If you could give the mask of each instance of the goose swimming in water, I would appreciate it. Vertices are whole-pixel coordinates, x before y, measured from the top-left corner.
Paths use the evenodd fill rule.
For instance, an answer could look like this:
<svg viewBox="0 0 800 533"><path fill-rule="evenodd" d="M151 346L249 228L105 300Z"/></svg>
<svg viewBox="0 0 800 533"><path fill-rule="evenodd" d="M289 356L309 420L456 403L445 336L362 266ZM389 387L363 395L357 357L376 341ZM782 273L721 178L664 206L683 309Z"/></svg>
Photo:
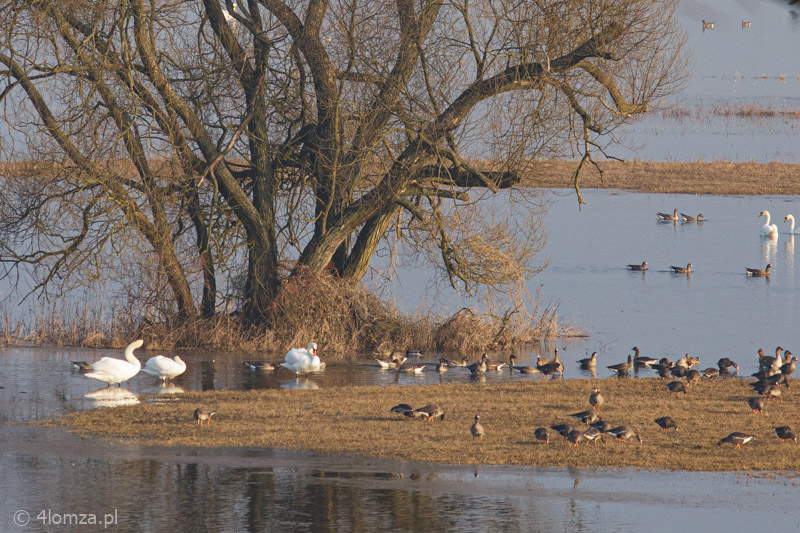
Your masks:
<svg viewBox="0 0 800 533"><path fill-rule="evenodd" d="M671 215L667 213L657 212L657 215L661 221L677 221L678 219L678 210L674 208L674 213Z"/></svg>

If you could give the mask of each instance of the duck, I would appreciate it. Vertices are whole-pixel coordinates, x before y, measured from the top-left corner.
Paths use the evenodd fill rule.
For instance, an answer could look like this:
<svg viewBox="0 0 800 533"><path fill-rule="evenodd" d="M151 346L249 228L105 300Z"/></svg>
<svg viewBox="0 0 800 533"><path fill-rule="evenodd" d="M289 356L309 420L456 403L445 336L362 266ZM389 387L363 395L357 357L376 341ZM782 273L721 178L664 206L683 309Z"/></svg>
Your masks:
<svg viewBox="0 0 800 533"><path fill-rule="evenodd" d="M571 414L569 416L580 420L588 426L592 423L598 421L599 419L598 415L592 410L588 410L580 412Z"/></svg>
<svg viewBox="0 0 800 533"><path fill-rule="evenodd" d="M671 215L667 213L657 212L657 215L661 221L677 221L678 219L678 210L674 208L674 211Z"/></svg>
<svg viewBox="0 0 800 533"><path fill-rule="evenodd" d="M633 429L628 426L623 425L611 429L605 430L607 434L611 435L620 441L627 444L629 439L636 438L642 445L642 439Z"/></svg>
<svg viewBox="0 0 800 533"><path fill-rule="evenodd" d="M381 369L395 369L397 366L397 361L401 361L401 364L405 362L408 358L404 357L401 360L395 357L392 357L388 359L375 358L376 361Z"/></svg>
<svg viewBox="0 0 800 533"><path fill-rule="evenodd" d="M440 373L446 372L448 370L448 366L446 361L444 358L440 358L439 362L436 366L435 369Z"/></svg>
<svg viewBox="0 0 800 533"><path fill-rule="evenodd" d="M695 217L682 213L680 213L683 223L703 222L703 216L705 216L701 213L699 214Z"/></svg>
<svg viewBox="0 0 800 533"><path fill-rule="evenodd" d="M707 22L704 20L702 20L702 28L705 32L706 29L714 29L714 22Z"/></svg>
<svg viewBox="0 0 800 533"><path fill-rule="evenodd" d="M104 357L98 361L92 364L92 371L83 374L85 377L107 383L108 387L116 383L119 387L122 381L126 381L136 375L141 370L141 362L134 356L134 350L142 346L144 341L140 339L129 344L126 348L124 354L126 360L109 357Z"/></svg>
<svg viewBox="0 0 800 533"><path fill-rule="evenodd" d="M604 443L605 442L603 438L603 432L596 428L597 427L590 427L586 429L583 433L583 437L587 442L587 446L589 442L593 442L596 447L597 439Z"/></svg>
<svg viewBox="0 0 800 533"><path fill-rule="evenodd" d="M510 362L509 367L512 373L516 370L520 373L525 374L536 374L540 372L536 367L530 366L519 366L515 365L516 357L513 353L509 356Z"/></svg>
<svg viewBox="0 0 800 533"><path fill-rule="evenodd" d="M581 370L591 370L596 368L597 352L593 352L589 358L582 359L577 362Z"/></svg>
<svg viewBox="0 0 800 533"><path fill-rule="evenodd" d="M791 440L797 443L797 439L795 435L789 426L782 426L774 428L775 433L779 438L781 443L787 440Z"/></svg>
<svg viewBox="0 0 800 533"><path fill-rule="evenodd" d="M692 263L688 263L686 267L672 266L669 267L673 270L673 273L684 274L691 274L691 269L694 265Z"/></svg>
<svg viewBox="0 0 800 533"><path fill-rule="evenodd" d="M665 416L655 419L654 421L662 430L665 433L667 433L669 429L673 428L677 433L678 429L677 423L669 416Z"/></svg>
<svg viewBox="0 0 800 533"><path fill-rule="evenodd" d="M733 432L726 437L720 440L717 445L720 446L724 443L729 443L734 445L735 449L740 449L742 445L750 442L755 439L755 435L739 432Z"/></svg>
<svg viewBox="0 0 800 533"><path fill-rule="evenodd" d="M77 370L82 372L86 372L92 370L92 364L88 362L84 361L71 361L71 364L73 368Z"/></svg>
<svg viewBox="0 0 800 533"><path fill-rule="evenodd" d="M429 404L425 406L414 410L415 412L420 414L420 417L425 418L428 422L432 422L435 418L439 418L442 422L445 416L445 412L443 408L435 404Z"/></svg>
<svg viewBox="0 0 800 533"><path fill-rule="evenodd" d="M795 220L792 214L787 214L784 219L784 223L788 221L790 222L790 227L789 234L794 235L795 233Z"/></svg>
<svg viewBox="0 0 800 533"><path fill-rule="evenodd" d="M765 210L758 215L761 216L765 216L766 220L765 224L761 227L760 232L760 236L765 238L776 239L778 235L778 229L776 224L770 224L770 215L769 211Z"/></svg>
<svg viewBox="0 0 800 533"><path fill-rule="evenodd" d="M217 411L211 411L201 408L197 408L193 414L194 419L199 425L203 425L204 421L208 425L210 426L211 418Z"/></svg>
<svg viewBox="0 0 800 533"><path fill-rule="evenodd" d="M622 363L611 365L606 367L616 373L618 377L627 376L633 368L633 362L632 357L629 353L627 360L627 363Z"/></svg>
<svg viewBox="0 0 800 533"><path fill-rule="evenodd" d="M448 366L459 367L466 367L469 363L469 359L466 357L462 357L461 361L457 361L448 359L446 359Z"/></svg>
<svg viewBox="0 0 800 533"><path fill-rule="evenodd" d="M547 445L549 444L549 430L543 427L535 428L534 435L535 439L542 441Z"/></svg>
<svg viewBox="0 0 800 533"><path fill-rule="evenodd" d="M416 374L421 374L425 369L425 365L413 365L415 364L407 365L405 363L405 357L403 361L395 359L396 372L400 372Z"/></svg>
<svg viewBox="0 0 800 533"><path fill-rule="evenodd" d="M310 342L307 348L292 348L285 354L285 362L281 363L280 366L292 372L298 376L302 374L304 375L321 370L325 368L325 363L321 362L317 354L318 345L314 342Z"/></svg>
<svg viewBox="0 0 800 533"><path fill-rule="evenodd" d="M594 388L592 392L589 397L589 402L592 407L596 411L600 410L599 409L605 401L605 400L601 392L600 394L599 388Z"/></svg>
<svg viewBox="0 0 800 533"><path fill-rule="evenodd" d="M158 355L150 358L142 369L142 371L152 376L165 382L176 377L186 371L186 363L177 355L171 359L162 355Z"/></svg>
<svg viewBox="0 0 800 533"><path fill-rule="evenodd" d="M754 414L763 414L763 410L765 401L764 397L760 396L748 398L748 404Z"/></svg>
<svg viewBox="0 0 800 533"><path fill-rule="evenodd" d="M636 271L646 271L647 269L647 265L648 265L647 261L644 261L640 264L628 264L627 267L629 270Z"/></svg>
<svg viewBox="0 0 800 533"><path fill-rule="evenodd" d="M764 270L753 268L745 267L746 275L752 277L769 277L772 266L771 264L767 264Z"/></svg>
<svg viewBox="0 0 800 533"><path fill-rule="evenodd" d="M748 28L751 26L751 22L749 21L742 20L742 28Z"/></svg>
<svg viewBox="0 0 800 533"><path fill-rule="evenodd" d="M482 440L485 434L485 429L479 421L480 420L480 416L476 414L473 425L471 426L470 431L474 439L475 438Z"/></svg>
<svg viewBox="0 0 800 533"><path fill-rule="evenodd" d="M687 385L680 381L672 381L667 385L668 391L678 394L683 393L685 398L687 394Z"/></svg>
<svg viewBox="0 0 800 533"><path fill-rule="evenodd" d="M255 371L271 371L275 369L275 366L270 363L266 362L256 361L245 361L244 364L250 368Z"/></svg>
<svg viewBox="0 0 800 533"><path fill-rule="evenodd" d="M408 349L405 354L406 358L416 357L417 358L421 358L423 355L423 351L418 349Z"/></svg>

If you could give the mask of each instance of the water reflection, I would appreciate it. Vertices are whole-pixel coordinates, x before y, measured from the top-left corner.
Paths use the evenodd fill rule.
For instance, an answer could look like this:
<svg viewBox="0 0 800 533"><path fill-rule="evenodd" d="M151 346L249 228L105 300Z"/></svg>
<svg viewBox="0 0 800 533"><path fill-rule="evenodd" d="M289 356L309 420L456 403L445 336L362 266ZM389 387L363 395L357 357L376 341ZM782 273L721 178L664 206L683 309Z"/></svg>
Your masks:
<svg viewBox="0 0 800 533"><path fill-rule="evenodd" d="M112 407L128 405L135 405L141 402L135 394L125 388L108 387L85 394L84 397L92 401L94 406L101 407Z"/></svg>
<svg viewBox="0 0 800 533"><path fill-rule="evenodd" d="M767 263L777 263L777 243L778 239L776 235L774 239L763 237L761 239L761 243L763 260Z"/></svg>

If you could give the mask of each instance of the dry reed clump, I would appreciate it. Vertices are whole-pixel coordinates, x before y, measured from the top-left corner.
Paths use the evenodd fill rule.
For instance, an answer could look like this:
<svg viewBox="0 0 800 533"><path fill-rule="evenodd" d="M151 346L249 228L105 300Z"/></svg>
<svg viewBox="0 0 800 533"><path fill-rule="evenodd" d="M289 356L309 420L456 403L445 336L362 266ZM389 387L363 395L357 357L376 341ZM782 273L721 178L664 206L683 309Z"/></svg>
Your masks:
<svg viewBox="0 0 800 533"><path fill-rule="evenodd" d="M144 444L203 446L235 446L280 448L444 463L592 467L597 466L684 470L796 470L800 460L800 445L780 443L773 431L776 426L793 425L800 414L800 406L788 391L783 402L770 402L763 415L753 415L745 399L752 395L745 379L731 379L692 386L686 399L669 393L661 379L541 380L509 375L509 384L489 385L482 383L392 387L348 387L313 390L276 390L191 393L174 402L77 412L52 423L67 425L82 432ZM535 428L563 422L586 428L568 415L591 408L587 400L593 388L598 386L606 400L599 412L601 417L614 425L630 425L644 441L624 444L606 435L604 443L569 448L567 442L552 431L549 446L533 438ZM391 407L401 402L417 407L434 402L445 409L445 421L414 422L390 412ZM757 439L740 450L716 443L734 430L754 434ZM210 426L196 426L192 413L199 406L218 411ZM678 423L679 431L662 432L653 419L669 415ZM473 440L469 430L477 413L487 433L482 441Z"/></svg>

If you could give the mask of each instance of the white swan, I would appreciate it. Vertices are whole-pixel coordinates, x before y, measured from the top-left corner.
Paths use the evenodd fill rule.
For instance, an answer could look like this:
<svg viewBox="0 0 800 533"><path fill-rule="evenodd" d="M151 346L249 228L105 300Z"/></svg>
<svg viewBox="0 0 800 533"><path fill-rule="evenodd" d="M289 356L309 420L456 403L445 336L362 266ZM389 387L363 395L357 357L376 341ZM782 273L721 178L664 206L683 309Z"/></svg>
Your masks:
<svg viewBox="0 0 800 533"><path fill-rule="evenodd" d="M186 363L178 356L174 356L174 358L170 359L162 355L158 355L148 360L142 370L144 372L165 382L169 379L172 379L186 371Z"/></svg>
<svg viewBox="0 0 800 533"><path fill-rule="evenodd" d="M133 351L143 345L143 340L136 340L127 346L125 350L125 357L126 361L115 358L105 357L92 364L92 371L84 374L85 377L93 379L107 383L109 386L114 383L118 384L131 378L139 372L141 367L140 361L133 355Z"/></svg>
<svg viewBox="0 0 800 533"><path fill-rule="evenodd" d="M778 235L778 227L774 224L770 224L770 215L769 211L763 210L759 216L766 216L766 223L762 227L759 234L763 237L767 237L772 239L776 239Z"/></svg>
<svg viewBox="0 0 800 533"><path fill-rule="evenodd" d="M307 348L293 348L288 351L285 356L285 362L281 363L281 367L288 369L297 375L306 374L323 369L325 366L317 355L317 343L311 342Z"/></svg>
<svg viewBox="0 0 800 533"><path fill-rule="evenodd" d="M784 219L784 223L788 221L790 221L790 227L789 234L794 235L795 233L795 220L792 214L787 214Z"/></svg>

